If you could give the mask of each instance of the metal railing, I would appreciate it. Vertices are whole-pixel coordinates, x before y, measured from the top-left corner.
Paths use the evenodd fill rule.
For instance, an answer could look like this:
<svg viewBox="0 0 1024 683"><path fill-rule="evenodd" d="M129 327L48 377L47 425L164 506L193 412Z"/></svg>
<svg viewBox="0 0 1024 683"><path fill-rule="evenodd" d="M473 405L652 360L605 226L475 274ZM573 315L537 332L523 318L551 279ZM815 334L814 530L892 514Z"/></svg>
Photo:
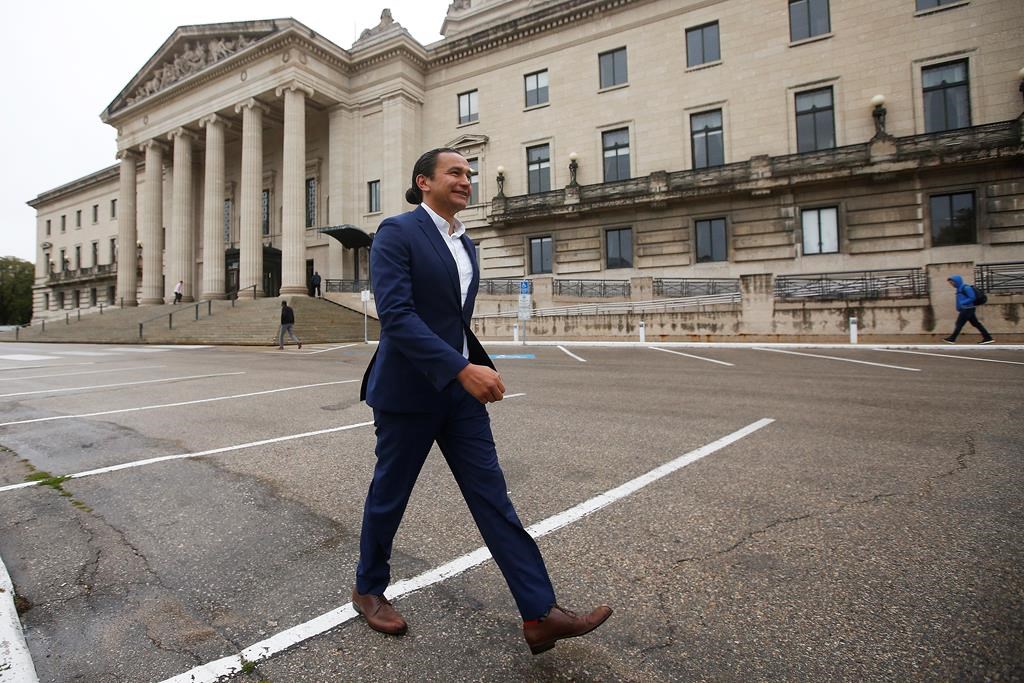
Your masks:
<svg viewBox="0 0 1024 683"><path fill-rule="evenodd" d="M923 269L890 269L868 271L776 276L774 291L776 299L842 299L909 298L927 296L929 290L927 277Z"/></svg>
<svg viewBox="0 0 1024 683"><path fill-rule="evenodd" d="M510 279L490 278L490 279L480 279L478 293L492 295L516 295L520 293L520 283L524 280L520 279ZM529 293L533 293L533 286L532 281L527 280Z"/></svg>
<svg viewBox="0 0 1024 683"><path fill-rule="evenodd" d="M323 281L325 292L350 293L358 293L364 290L371 289L371 284L369 279L356 280L328 279Z"/></svg>
<svg viewBox="0 0 1024 683"><path fill-rule="evenodd" d="M168 329L173 329L174 321L174 316L185 312L192 309L194 315L193 320L198 322L200 307L205 304L207 310L206 315L212 317L212 300L204 300L190 304L183 304L181 309L164 314L163 313L138 323L138 339L144 338L144 324L167 317ZM234 299L232 299L232 305L234 305Z"/></svg>
<svg viewBox="0 0 1024 683"><path fill-rule="evenodd" d="M1024 292L1024 262L1003 262L988 264L979 264L975 266L974 281L981 289L987 292Z"/></svg>
<svg viewBox="0 0 1024 683"><path fill-rule="evenodd" d="M737 304L741 302L741 292L737 292L673 299L663 299L634 302L608 302L590 303L570 306L532 309L532 317L586 315L639 314L650 314L689 310L700 310L712 305ZM516 318L519 312L514 310L500 313L494 313L474 316L474 318Z"/></svg>
<svg viewBox="0 0 1024 683"><path fill-rule="evenodd" d="M92 266L87 266L72 270L71 269L51 272L48 277L51 282L56 283L97 278L106 277L116 274L117 270L117 263L110 264L100 264Z"/></svg>
<svg viewBox="0 0 1024 683"><path fill-rule="evenodd" d="M553 283L553 295L558 296L570 296L584 298L596 298L629 297L631 290L630 281L626 280L619 281L615 280L569 280L555 279Z"/></svg>
<svg viewBox="0 0 1024 683"><path fill-rule="evenodd" d="M669 298L674 298L709 295L740 292L740 279L680 279L654 278L653 283L654 295Z"/></svg>

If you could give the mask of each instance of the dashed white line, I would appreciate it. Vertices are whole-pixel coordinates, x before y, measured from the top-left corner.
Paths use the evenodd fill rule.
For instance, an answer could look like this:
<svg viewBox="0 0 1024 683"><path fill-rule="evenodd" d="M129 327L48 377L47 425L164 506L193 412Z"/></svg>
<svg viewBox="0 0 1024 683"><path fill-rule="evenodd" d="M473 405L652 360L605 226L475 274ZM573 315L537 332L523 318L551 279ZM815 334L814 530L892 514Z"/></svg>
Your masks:
<svg viewBox="0 0 1024 683"><path fill-rule="evenodd" d="M559 345L558 348L571 357L575 359L580 362L587 362L586 360L568 350L563 346Z"/></svg>
<svg viewBox="0 0 1024 683"><path fill-rule="evenodd" d="M163 365L146 365L134 367L106 369L65 373L61 373L31 376L9 377L1 377L0 381L12 381L32 379L60 377L65 377L92 374L100 374L111 373L121 371L146 370L153 368L157 368L166 367Z"/></svg>
<svg viewBox="0 0 1024 683"><path fill-rule="evenodd" d="M687 357L732 367L734 364L718 360L681 352L658 347L651 346L650 349Z"/></svg>
<svg viewBox="0 0 1024 683"><path fill-rule="evenodd" d="M826 355L806 353L772 348L758 347L754 347L754 350L765 351L826 359L852 363L869 365L879 367L909 371L920 372L920 369L900 366L890 365Z"/></svg>
<svg viewBox="0 0 1024 683"><path fill-rule="evenodd" d="M949 358L998 363L1024 365L1024 362L1012 361L993 359L972 357L940 353L933 353L896 349L885 349L881 348L875 350L890 352L902 353Z"/></svg>
<svg viewBox="0 0 1024 683"><path fill-rule="evenodd" d="M40 394L57 393L126 386L149 384L182 380L197 379L228 376L245 374L245 372L230 372L228 373L220 373L190 376L183 376L159 379L91 386L38 390L34 391L0 394L0 398Z"/></svg>
<svg viewBox="0 0 1024 683"><path fill-rule="evenodd" d="M243 398L289 391L332 385L360 382L359 379L345 380L287 387L275 389L202 399L120 409L89 413L52 416L0 423L0 427L66 419L83 418L167 408Z"/></svg>
<svg viewBox="0 0 1024 683"><path fill-rule="evenodd" d="M355 618L356 613L350 602L304 623L294 626L246 648L239 653L199 666L172 678L167 679L162 683L214 683L222 678L242 671L243 661L258 663ZM774 419L764 418L713 442L681 456L649 472L529 527L527 531L535 538L539 538L568 525L629 495L654 482L771 424ZM415 577L392 584L384 594L391 599L398 599L417 591L456 576L487 561L492 555L483 547Z"/></svg>

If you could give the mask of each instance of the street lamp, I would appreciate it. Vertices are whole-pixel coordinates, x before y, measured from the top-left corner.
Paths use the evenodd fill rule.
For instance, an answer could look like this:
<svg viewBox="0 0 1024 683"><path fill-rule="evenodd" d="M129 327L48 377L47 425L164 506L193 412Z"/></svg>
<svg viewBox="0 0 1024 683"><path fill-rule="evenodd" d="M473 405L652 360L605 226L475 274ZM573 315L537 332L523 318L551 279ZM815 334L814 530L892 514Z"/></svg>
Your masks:
<svg viewBox="0 0 1024 683"><path fill-rule="evenodd" d="M875 136L877 137L886 135L885 127L886 111L884 106L885 102L885 97L881 94L877 94L870 100L873 107L872 114L875 125Z"/></svg>
<svg viewBox="0 0 1024 683"><path fill-rule="evenodd" d="M578 164L577 160L578 156L576 152L571 152L569 156L570 161L569 165L570 177L569 187L574 187L578 186L577 179Z"/></svg>
<svg viewBox="0 0 1024 683"><path fill-rule="evenodd" d="M504 184L505 180L504 171L505 171L504 167L499 165L497 168L497 181L498 189L497 198L504 198Z"/></svg>

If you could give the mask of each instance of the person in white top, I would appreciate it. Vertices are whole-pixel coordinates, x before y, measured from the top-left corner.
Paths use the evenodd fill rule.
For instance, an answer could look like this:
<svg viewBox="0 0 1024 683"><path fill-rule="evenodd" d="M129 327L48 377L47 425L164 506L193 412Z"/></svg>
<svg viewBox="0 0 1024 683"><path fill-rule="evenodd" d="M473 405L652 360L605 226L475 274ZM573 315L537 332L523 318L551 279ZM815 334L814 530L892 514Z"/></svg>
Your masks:
<svg viewBox="0 0 1024 683"><path fill-rule="evenodd" d="M174 297L173 304L177 304L181 302L183 293L183 280L179 280L174 289Z"/></svg>

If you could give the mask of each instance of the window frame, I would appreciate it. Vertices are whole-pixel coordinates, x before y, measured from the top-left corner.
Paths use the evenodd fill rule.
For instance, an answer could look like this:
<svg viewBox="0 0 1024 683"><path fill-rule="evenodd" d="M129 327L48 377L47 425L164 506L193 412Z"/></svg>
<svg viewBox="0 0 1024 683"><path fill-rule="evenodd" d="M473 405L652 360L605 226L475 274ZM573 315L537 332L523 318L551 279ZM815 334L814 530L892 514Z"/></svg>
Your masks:
<svg viewBox="0 0 1024 683"><path fill-rule="evenodd" d="M718 19L699 25L687 28L685 32L686 65L688 69L714 64L722 61L721 50L721 35L719 21ZM709 58L705 36L705 31L713 27L715 31L715 50L716 54L713 58ZM694 62L691 61L691 36L700 35L700 61Z"/></svg>
<svg viewBox="0 0 1024 683"><path fill-rule="evenodd" d="M960 246L980 243L980 229L978 217L978 211L977 192L972 188L971 190L955 190L939 192L929 194L928 210L930 247ZM950 220L952 225L954 197L970 196L971 202L971 239L967 241L937 241L936 222L934 204L936 199L948 199Z"/></svg>
<svg viewBox="0 0 1024 683"><path fill-rule="evenodd" d="M539 107L549 104L549 85L550 81L549 74L549 69L544 69L529 73L524 75L524 101L526 110ZM530 96L531 92L538 93L534 103L530 104ZM539 86L539 78L542 74L545 78L545 85ZM535 80L535 86L531 91L529 80L532 76ZM540 92L543 87L544 100L540 100Z"/></svg>
<svg viewBox="0 0 1024 683"><path fill-rule="evenodd" d="M788 5L789 18L790 38L791 43L795 43L810 40L831 34L831 13L829 0L789 0ZM802 3L806 5L806 9L807 25L806 24L807 35L799 37L795 36L793 30L794 26L793 7ZM822 31L817 33L813 33L814 27L812 5L816 3L823 3L824 7L826 28Z"/></svg>
<svg viewBox="0 0 1024 683"><path fill-rule="evenodd" d="M234 208L232 197L225 197L222 206L222 224L224 243L230 245L232 242L232 228Z"/></svg>
<svg viewBox="0 0 1024 683"><path fill-rule="evenodd" d="M468 125L479 121L479 89L472 89L467 91L462 92L457 94L457 120L459 126ZM463 116L463 97L466 97L467 111L465 118Z"/></svg>
<svg viewBox="0 0 1024 683"><path fill-rule="evenodd" d="M272 201L272 191L268 188L264 188L261 192L261 238L272 236L272 216L273 212Z"/></svg>
<svg viewBox="0 0 1024 683"><path fill-rule="evenodd" d="M930 64L921 66L920 72L921 86L921 101L924 129L924 133L937 133L971 127L973 116L971 101L970 59L966 57ZM925 86L925 74L929 71L954 66L963 64L964 80L948 85L944 79L939 85L931 86ZM966 124L961 126L948 127L949 111L949 91L962 89L966 102ZM943 92L943 105L944 123L948 125L940 129L929 130L928 93Z"/></svg>
<svg viewBox="0 0 1024 683"><path fill-rule="evenodd" d="M632 178L631 136L631 129L629 125L618 127L605 129L601 130L601 148L602 174L603 182L615 182L624 180L628 180ZM621 165L620 158L623 155L618 152L625 147L626 152L626 162L625 163L627 176L623 177L609 178L608 173L607 159L609 150L615 151L616 166L617 170ZM626 145L617 145L610 147L606 144L606 139L608 135L625 132Z"/></svg>
<svg viewBox="0 0 1024 683"><path fill-rule="evenodd" d="M801 208L800 213L801 239L801 254L807 256L837 254L841 253L841 246L840 213L838 205L824 205ZM830 210L835 213L835 249L828 251L823 250L824 243L822 235L821 212ZM817 214L818 251L810 251L806 250L807 242L807 235L803 217L812 213Z"/></svg>
<svg viewBox="0 0 1024 683"><path fill-rule="evenodd" d="M628 69L628 56L627 45L598 53L599 71L599 91L627 86L629 84ZM611 82L605 86L605 65L604 58L610 57L611 74ZM622 80L618 80L618 74L615 66L616 62L615 56L621 52L623 56L622 67Z"/></svg>
<svg viewBox="0 0 1024 683"><path fill-rule="evenodd" d="M808 153L836 148L838 145L836 119L835 94L835 88L832 84L801 91L794 91L794 116L797 153ZM818 114L825 111L830 112L831 124L831 146L818 147ZM819 108L813 104L810 109L802 112L799 108L799 99L803 96L810 96L827 90L831 99L828 107ZM814 147L810 149L801 149L800 122L802 116L811 116L813 128L813 139Z"/></svg>
<svg viewBox="0 0 1024 683"><path fill-rule="evenodd" d="M370 214L381 213L380 190L380 179L376 179L367 182L367 213Z"/></svg>
<svg viewBox="0 0 1024 683"><path fill-rule="evenodd" d="M304 219L306 228L312 228L316 226L317 221L318 195L319 184L317 176L307 176L304 184L305 194Z"/></svg>
<svg viewBox="0 0 1024 683"><path fill-rule="evenodd" d="M555 261L554 241L552 234L546 234L527 237L527 266L528 274L533 275L540 275L553 274ZM541 269L537 268L534 261L533 244L539 241L540 245ZM549 256L549 269L543 271L544 249L545 240L547 241Z"/></svg>
<svg viewBox="0 0 1024 683"><path fill-rule="evenodd" d="M112 198L110 201L110 214L109 219L117 219L117 202L118 202L117 198Z"/></svg>
<svg viewBox="0 0 1024 683"><path fill-rule="evenodd" d="M622 226L624 227L609 228L605 230L604 249L605 249L604 260L606 270L619 269L630 269L634 267L634 257L633 238L634 232L632 226ZM618 259L625 262L617 265L612 265L611 260L611 239L612 235L618 235L617 246L619 253ZM622 248L624 243L622 239L622 233L628 233L628 238L625 243L628 247L628 262L621 256Z"/></svg>
<svg viewBox="0 0 1024 683"><path fill-rule="evenodd" d="M52 226L51 219L45 219L45 236L50 237L52 230Z"/></svg>
<svg viewBox="0 0 1024 683"><path fill-rule="evenodd" d="M80 210L76 210L75 217L75 228L82 228L82 210L78 209Z"/></svg>
<svg viewBox="0 0 1024 683"><path fill-rule="evenodd" d="M99 216L99 204L92 204L92 224L94 225L98 224Z"/></svg>
<svg viewBox="0 0 1024 683"><path fill-rule="evenodd" d="M689 117L690 129L691 161L693 169L713 168L719 166L725 165L724 122L724 110L720 107L716 109L709 109L690 113ZM707 141L708 133L719 132L719 140L721 148L721 163L708 163L701 165L697 164L698 133L704 136L704 143L705 159L710 159L709 148ZM706 126L700 130L694 128L694 118L715 113L719 114L719 124L717 129Z"/></svg>
<svg viewBox="0 0 1024 683"><path fill-rule="evenodd" d="M729 240L728 220L726 216L712 216L694 220L694 263L717 263L728 262L730 257ZM701 245L700 234L701 223L708 224L708 234L711 245L711 258L701 260L700 256L700 249ZM721 223L724 253L724 257L720 259L714 258L714 236L715 223L720 221Z"/></svg>
<svg viewBox="0 0 1024 683"><path fill-rule="evenodd" d="M539 144L527 146L526 151L527 181L527 194L535 194L550 191L552 187L551 154L551 146L550 142L544 142ZM546 150L547 154L546 158L535 162L531 161L531 152L542 149ZM536 172L539 184L535 188L534 181L534 175ZM543 180L541 174L544 171ZM534 165L538 166L535 170Z"/></svg>
<svg viewBox="0 0 1024 683"><path fill-rule="evenodd" d="M470 176L471 192L468 205L476 205L481 203L480 196L480 184L479 157L471 157L466 159L470 166L471 170Z"/></svg>

